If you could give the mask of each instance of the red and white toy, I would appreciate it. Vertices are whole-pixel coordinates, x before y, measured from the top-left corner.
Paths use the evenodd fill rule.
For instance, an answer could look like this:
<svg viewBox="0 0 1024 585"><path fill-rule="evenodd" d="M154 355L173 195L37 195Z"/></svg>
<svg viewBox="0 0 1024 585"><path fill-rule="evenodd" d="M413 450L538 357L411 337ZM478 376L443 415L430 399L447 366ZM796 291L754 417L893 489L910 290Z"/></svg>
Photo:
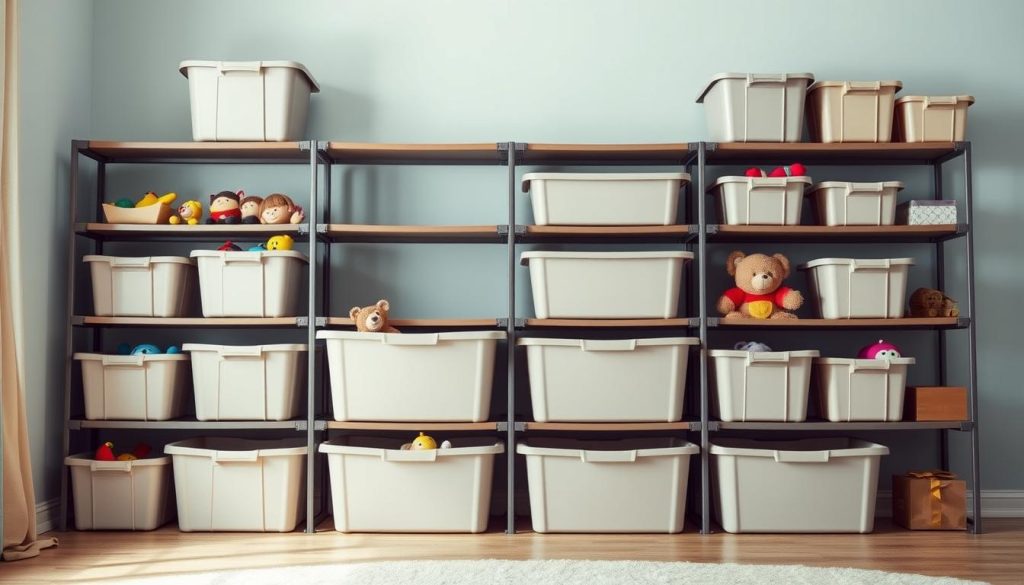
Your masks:
<svg viewBox="0 0 1024 585"><path fill-rule="evenodd" d="M762 169L755 167L748 168L745 172L745 176L757 178L762 177L768 177L807 176L807 170L805 166L799 163L794 163L787 166L776 167L766 174Z"/></svg>
<svg viewBox="0 0 1024 585"><path fill-rule="evenodd" d="M897 346L889 342L880 339L876 343L863 347L858 354L858 358L863 359L891 359L901 357L901 352Z"/></svg>

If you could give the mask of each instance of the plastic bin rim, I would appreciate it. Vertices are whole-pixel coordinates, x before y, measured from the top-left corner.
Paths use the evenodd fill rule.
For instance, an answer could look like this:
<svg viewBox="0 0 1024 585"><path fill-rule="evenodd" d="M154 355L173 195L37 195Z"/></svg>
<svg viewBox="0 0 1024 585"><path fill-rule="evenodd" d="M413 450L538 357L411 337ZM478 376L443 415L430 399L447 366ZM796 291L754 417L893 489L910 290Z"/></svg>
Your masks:
<svg viewBox="0 0 1024 585"><path fill-rule="evenodd" d="M517 337L515 344L525 346L554 346L579 347L581 342L590 341L609 341L607 340L595 340L580 338L558 338L536 337ZM612 341L635 341L637 346L665 346L682 345L695 346L700 344L700 339L696 337L657 337L653 338L641 338L617 339Z"/></svg>
<svg viewBox="0 0 1024 585"><path fill-rule="evenodd" d="M306 255L301 252L292 250L276 250L254 251L206 250L192 250L189 256L193 258L202 257L225 257L228 255L259 255L261 260L266 258L281 257L293 258L308 263L308 259Z"/></svg>
<svg viewBox="0 0 1024 585"><path fill-rule="evenodd" d="M107 354L92 352L75 352L72 359L87 361L97 361L101 360L105 357L123 357L127 358L134 357L141 357L141 361L188 361L189 356L181 354L140 354L135 356L119 354Z"/></svg>
<svg viewBox="0 0 1024 585"><path fill-rule="evenodd" d="M802 358L817 358L821 353L817 350L803 350L783 351L761 352L754 352L742 350L724 349L712 349L707 352L710 357L739 357L744 358L748 356L778 356L783 354L787 354L791 357Z"/></svg>
<svg viewBox="0 0 1024 585"><path fill-rule="evenodd" d="M916 359L912 357L905 357L882 359L858 358L824 357L820 357L813 360L813 364L830 365L849 365L857 362L862 363L874 363L886 361L894 365L915 365Z"/></svg>
<svg viewBox="0 0 1024 585"><path fill-rule="evenodd" d="M597 182L604 181L655 181L678 180L684 183L690 182L692 176L688 173L674 172L650 173L573 173L551 172L533 172L522 175L522 190L528 193L532 180L558 181L593 181Z"/></svg>
<svg viewBox="0 0 1024 585"><path fill-rule="evenodd" d="M182 351L205 351L218 352L224 349L257 349L261 352L281 351L296 352L307 351L308 347L306 344L273 344L251 345L230 345L214 344L192 343L186 343L182 345Z"/></svg>
<svg viewBox="0 0 1024 585"><path fill-rule="evenodd" d="M808 185L812 184L812 180L810 176L803 175L799 176L773 177L750 177L744 176L730 175L717 178L713 184L706 188L706 192L710 193L722 184L732 183L763 182L774 182L784 178L786 184L795 183L803 183Z"/></svg>
<svg viewBox="0 0 1024 585"><path fill-rule="evenodd" d="M521 265L527 265L529 260L535 258L543 259L548 258L573 259L587 260L594 259L656 259L660 258L671 259L678 258L691 261L695 255L690 251L658 251L636 252L586 252L564 251L526 251L521 254Z"/></svg>
<svg viewBox="0 0 1024 585"><path fill-rule="evenodd" d="M903 86L902 81L896 80L871 80L865 81L843 80L823 80L814 82L808 87L807 91L811 92L824 87L842 87L850 83L878 83L880 87L895 87L898 92Z"/></svg>
<svg viewBox="0 0 1024 585"><path fill-rule="evenodd" d="M386 452L402 451L399 449L389 449L377 447L369 447L341 444L332 439L319 444L318 451L322 453L333 454L358 455L380 457ZM505 452L505 445L501 442L496 442L492 445L487 445L467 447L454 447L443 449L436 449L437 457L450 457L501 454Z"/></svg>
<svg viewBox="0 0 1024 585"><path fill-rule="evenodd" d="M82 262L109 262L123 258L127 258L135 260L146 260L150 263L168 263L187 264L192 265L193 263L188 257L176 256L123 256L101 255L85 255Z"/></svg>
<svg viewBox="0 0 1024 585"><path fill-rule="evenodd" d="M335 339L377 341L386 339L386 336L400 336L404 338L425 337L431 336L435 337L440 341L476 340L503 340L508 337L505 331L457 331L430 333L393 333L346 331L322 330L317 332L316 339Z"/></svg>
<svg viewBox="0 0 1024 585"><path fill-rule="evenodd" d="M163 452L168 455L186 455L213 458L218 451L256 451L256 458L268 457L306 455L307 449L304 443L299 446L272 447L273 443L295 442L287 439L277 440L264 440L242 439L227 437L198 437L166 444ZM203 446L207 440L224 443L223 445Z"/></svg>
<svg viewBox="0 0 1024 585"><path fill-rule="evenodd" d="M295 61L285 60L272 60L268 61L252 61L260 64L261 68L291 68L300 70L309 82L311 86L311 93L319 93L320 88L316 80L307 68L301 63ZM188 78L188 69L191 67L207 67L218 68L224 63L251 63L244 61L224 61L202 60L184 60L179 65L179 71L184 77Z"/></svg>
<svg viewBox="0 0 1024 585"><path fill-rule="evenodd" d="M798 453L818 451L828 451L830 458L889 455L889 448L883 445L864 440L839 437L847 441L847 447L797 450L784 448L780 449L773 448L773 446L798 444L803 443L808 444L826 442L831 439L803 439L788 441L760 441L749 439L730 438L724 440L745 442L752 446L731 446L718 444L713 441L709 443L709 454L716 455L747 456L769 458L773 458L776 451Z"/></svg>
<svg viewBox="0 0 1024 585"><path fill-rule="evenodd" d="M601 452L624 452L635 451L638 458L643 457L675 456L680 455L693 455L699 453L700 449L698 445L684 440L681 445L670 447L658 447L634 449L602 449ZM538 447L530 445L528 440L516 443L516 453L524 455L535 455L555 457L561 457L580 458L585 451L593 451L587 449L548 447Z"/></svg>
<svg viewBox="0 0 1024 585"><path fill-rule="evenodd" d="M888 260L891 265L914 265L914 260L911 258L865 259L837 258L819 258L800 265L796 268L803 270L814 268L827 265L849 265L858 262L870 262L878 260Z"/></svg>
<svg viewBox="0 0 1024 585"><path fill-rule="evenodd" d="M744 80L748 78L748 73L725 72L715 74L705 86L696 99L696 103L703 103L706 95L717 82L728 79L740 79ZM814 79L813 73L802 72L800 73L770 74L753 74L756 75L785 75L787 79L791 78L796 79L805 79L809 85Z"/></svg>
<svg viewBox="0 0 1024 585"><path fill-rule="evenodd" d="M143 458L127 461L119 461L111 463L130 463L129 467L146 466L162 466L171 464L171 457L167 455ZM84 452L66 456L63 463L68 466L89 466L98 461L94 458L92 453Z"/></svg>
<svg viewBox="0 0 1024 585"><path fill-rule="evenodd" d="M897 105L910 102L917 102L939 98L953 99L958 104L961 102L965 102L969 106L975 102L975 97L971 95L951 95L947 96L927 95L906 95L895 100L894 104Z"/></svg>
<svg viewBox="0 0 1024 585"><path fill-rule="evenodd" d="M956 200L949 199L939 200L926 200L916 199L914 200L910 200L899 204L898 207L911 207L924 206L947 207L955 207L957 203Z"/></svg>
<svg viewBox="0 0 1024 585"><path fill-rule="evenodd" d="M902 191L906 184L902 181L825 181L813 185L808 189L807 193L812 193L822 189L829 188L844 187L852 185L881 185L882 188L895 188Z"/></svg>

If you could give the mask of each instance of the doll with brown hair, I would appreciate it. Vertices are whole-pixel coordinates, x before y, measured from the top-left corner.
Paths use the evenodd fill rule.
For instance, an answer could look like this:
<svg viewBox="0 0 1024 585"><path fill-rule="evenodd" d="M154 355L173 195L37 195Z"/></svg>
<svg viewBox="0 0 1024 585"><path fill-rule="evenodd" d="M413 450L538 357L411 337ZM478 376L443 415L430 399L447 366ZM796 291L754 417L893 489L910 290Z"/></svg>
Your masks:
<svg viewBox="0 0 1024 585"><path fill-rule="evenodd" d="M260 203L259 216L260 222L264 224L298 224L304 220L304 212L302 208L294 203L287 195L276 193L268 196Z"/></svg>
<svg viewBox="0 0 1024 585"><path fill-rule="evenodd" d="M264 198L257 196L246 196L241 190L239 193L242 198L240 202L241 220L241 224L260 224L260 208Z"/></svg>

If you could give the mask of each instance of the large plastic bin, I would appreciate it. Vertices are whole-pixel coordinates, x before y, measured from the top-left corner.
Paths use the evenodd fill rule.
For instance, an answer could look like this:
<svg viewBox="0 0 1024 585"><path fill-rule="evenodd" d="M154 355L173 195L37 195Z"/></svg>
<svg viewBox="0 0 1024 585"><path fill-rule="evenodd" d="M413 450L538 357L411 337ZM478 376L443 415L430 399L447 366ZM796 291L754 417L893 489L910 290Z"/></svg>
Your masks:
<svg viewBox="0 0 1024 585"><path fill-rule="evenodd" d="M975 101L973 96L963 95L959 96L905 96L895 101L895 140L902 142L959 142L965 140L968 108Z"/></svg>
<svg viewBox="0 0 1024 585"><path fill-rule="evenodd" d="M909 267L914 263L912 258L871 259L823 258L810 261L798 268L807 271L817 312L820 317L826 319L871 318L900 318L903 311Z"/></svg>
<svg viewBox="0 0 1024 585"><path fill-rule="evenodd" d="M693 258L693 253L684 251L646 252L563 252L532 251L521 253L521 264L529 266L534 308L537 318L621 318L673 318L677 313L683 262Z"/></svg>
<svg viewBox="0 0 1024 585"><path fill-rule="evenodd" d="M310 94L319 92L319 87L310 72L301 64L290 61L254 61L240 62L187 60L180 63L179 72L188 78L193 138L197 141L293 141L302 139L305 131Z"/></svg>
<svg viewBox="0 0 1024 585"><path fill-rule="evenodd" d="M844 532L867 533L873 531L879 462L880 457L889 453L888 447L866 441L844 438L812 439L789 441L761 441L733 438L720 438L711 443L713 495L716 518L724 530L731 533L749 532L810 533Z"/></svg>
<svg viewBox="0 0 1024 585"><path fill-rule="evenodd" d="M535 532L600 532L623 533L635 532L676 533L683 531L690 457L699 452L699 447L683 440L670 438L627 439L614 441L586 441L569 439L535 438L517 444L516 451L526 457L532 527Z"/></svg>
<svg viewBox="0 0 1024 585"><path fill-rule="evenodd" d="M191 306L195 275L195 266L188 258L169 256L135 257L120 257L97 255L86 255L82 260L90 266L95 316L163 317L176 317L185 316Z"/></svg>
<svg viewBox="0 0 1024 585"><path fill-rule="evenodd" d="M296 251L233 251L193 250L190 255L198 261L202 310L204 317L276 317L295 316L299 314L299 301L303 282L302 267L309 262L305 255Z"/></svg>
<svg viewBox="0 0 1024 585"><path fill-rule="evenodd" d="M596 421L600 422L657 421L675 422L682 419L689 348L699 344L699 338L679 338L607 339L519 338L517 344L526 347L533 415L537 422L562 421Z"/></svg>
<svg viewBox="0 0 1024 585"><path fill-rule="evenodd" d="M504 452L504 444L485 438L453 438L451 448L427 450L399 450L402 440L375 438L350 437L321 443L319 451L327 454L331 484L334 527L338 532L484 532L488 524L494 461L496 456Z"/></svg>
<svg viewBox="0 0 1024 585"><path fill-rule="evenodd" d="M298 415L305 395L306 366L305 359L307 346L303 344L280 344L241 346L233 346L206 344L184 344L182 350L191 353L196 419L203 421L232 420L288 420Z"/></svg>
<svg viewBox="0 0 1024 585"><path fill-rule="evenodd" d="M895 93L902 88L901 81L818 81L811 85L807 93L807 107L809 132L812 142L837 143L867 142L872 143L887 143L891 141L892 135Z"/></svg>
<svg viewBox="0 0 1024 585"><path fill-rule="evenodd" d="M866 421L902 421L907 371L907 366L916 363L914 358L902 357L887 359L818 358L814 360L821 415L832 422Z"/></svg>
<svg viewBox="0 0 1024 585"><path fill-rule="evenodd" d="M806 88L814 79L811 73L768 74L748 73L722 73L714 76L697 98L697 104L703 102L710 140L714 142L799 142L802 137Z"/></svg>
<svg viewBox="0 0 1024 585"><path fill-rule="evenodd" d="M811 184L811 179L805 176L783 177L760 177L727 176L718 178L708 191L718 196L721 223L732 225L799 225L805 188Z"/></svg>
<svg viewBox="0 0 1024 585"><path fill-rule="evenodd" d="M506 333L497 331L475 331L432 333L378 333L339 331L318 331L317 338L326 340L334 419L338 421L414 421L479 422L488 420L492 391L494 362L497 341L506 339Z"/></svg>
<svg viewBox="0 0 1024 585"><path fill-rule="evenodd" d="M814 198L818 221L821 225L834 226L857 225L890 225L894 224L897 193L903 189L905 183L898 181L872 182L864 183L832 181L816 184L808 191L808 195Z"/></svg>
<svg viewBox="0 0 1024 585"><path fill-rule="evenodd" d="M683 173L526 173L522 180L523 191L530 192L535 225L670 225L676 222L680 187L690 181L690 175Z"/></svg>
<svg viewBox="0 0 1024 585"><path fill-rule="evenodd" d="M75 525L77 530L153 530L165 524L173 515L171 496L171 457L144 458L131 461L98 461L93 459L90 454L82 453L66 457L64 463L70 468L74 506Z"/></svg>
<svg viewBox="0 0 1024 585"><path fill-rule="evenodd" d="M207 437L186 440L166 445L163 452L172 456L179 528L182 532L205 531L243 531L290 532L304 518L305 502L305 470L307 450L305 439L251 440L220 437Z"/></svg>
<svg viewBox="0 0 1024 585"><path fill-rule="evenodd" d="M715 391L712 395L714 406L720 419L728 422L743 421L775 421L800 422L806 419L812 359L819 356L819 352L814 350L770 352L754 352L739 350L710 350L708 354L712 361L711 380Z"/></svg>
<svg viewBox="0 0 1024 585"><path fill-rule="evenodd" d="M81 363L85 414L86 420L124 420L163 421L182 416L186 402L189 357L181 354L115 355L89 353L74 353L73 358Z"/></svg>

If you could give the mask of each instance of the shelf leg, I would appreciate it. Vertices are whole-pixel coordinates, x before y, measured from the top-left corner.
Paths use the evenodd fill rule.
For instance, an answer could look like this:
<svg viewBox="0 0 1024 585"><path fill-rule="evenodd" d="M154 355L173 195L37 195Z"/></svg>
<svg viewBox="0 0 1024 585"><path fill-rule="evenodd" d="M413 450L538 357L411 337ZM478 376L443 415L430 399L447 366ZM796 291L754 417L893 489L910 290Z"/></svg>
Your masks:
<svg viewBox="0 0 1024 585"><path fill-rule="evenodd" d="M516 210L516 144L509 141L507 150L508 226L507 235L508 299L506 332L507 338L507 424L506 434L507 492L507 517L506 534L515 534L515 405L516 383L515 368L516 276L515 240Z"/></svg>
<svg viewBox="0 0 1024 585"><path fill-rule="evenodd" d="M968 356L970 409L971 419L974 423L970 432L971 442L971 486L973 497L973 533L982 533L981 500L981 486L979 428L976 329L977 318L975 299L974 262L972 179L972 158L971 145L968 141L964 147L963 162L964 166L965 218L968 228L966 237L967 303L970 321L968 326L969 348Z"/></svg>
<svg viewBox="0 0 1024 585"><path fill-rule="evenodd" d="M698 217L698 299L700 352L699 357L700 381L701 453L701 532L708 535L711 531L710 522L710 491L709 420L707 357L708 334L707 327L707 301L706 297L707 263L705 180L706 162L706 143L700 142L698 148L696 193Z"/></svg>
<svg viewBox="0 0 1024 585"><path fill-rule="evenodd" d="M307 447L306 492L306 533L315 532L316 524L314 494L316 474L316 432L315 428L316 402L316 308L318 265L317 248L320 244L317 237L316 225L318 218L318 150L316 141L312 141L309 148L310 160L310 190L309 213L307 219L309 234L309 252L307 310L308 319L307 328L307 427L306 431Z"/></svg>

